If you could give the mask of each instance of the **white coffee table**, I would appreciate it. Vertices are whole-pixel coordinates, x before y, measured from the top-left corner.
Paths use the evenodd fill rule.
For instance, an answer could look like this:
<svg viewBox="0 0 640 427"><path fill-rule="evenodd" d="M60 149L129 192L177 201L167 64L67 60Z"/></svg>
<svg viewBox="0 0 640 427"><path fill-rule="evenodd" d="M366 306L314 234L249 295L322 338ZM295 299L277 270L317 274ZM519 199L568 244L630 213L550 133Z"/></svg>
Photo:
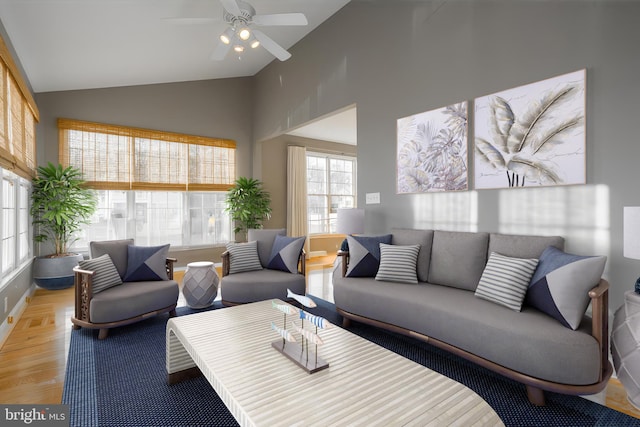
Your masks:
<svg viewBox="0 0 640 427"><path fill-rule="evenodd" d="M239 423L244 426L313 425L323 426L338 425L388 426L399 425L433 426L450 425L470 426L475 425L499 426L504 425L493 409L473 391L461 384L338 327L319 331L325 343L318 352L330 364L329 368L313 374L305 372L270 345L278 337L270 328L271 321L282 322L282 313L273 309L270 300L261 302L174 318L168 321L166 331L166 367L170 383L197 368L205 376Z"/></svg>

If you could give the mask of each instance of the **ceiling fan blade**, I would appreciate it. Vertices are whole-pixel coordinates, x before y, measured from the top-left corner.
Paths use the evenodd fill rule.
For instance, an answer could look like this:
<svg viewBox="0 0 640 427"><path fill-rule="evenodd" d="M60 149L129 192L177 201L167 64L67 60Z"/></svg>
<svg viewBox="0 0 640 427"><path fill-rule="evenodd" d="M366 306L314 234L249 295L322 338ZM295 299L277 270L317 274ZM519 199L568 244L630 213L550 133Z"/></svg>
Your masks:
<svg viewBox="0 0 640 427"><path fill-rule="evenodd" d="M281 61L285 61L291 57L291 54L274 41L269 37L259 30L253 29L253 33L256 38L262 45L265 49L275 56Z"/></svg>
<svg viewBox="0 0 640 427"><path fill-rule="evenodd" d="M231 47L231 44L225 44L221 42L219 42L215 49L212 53L210 57L211 60L223 60Z"/></svg>
<svg viewBox="0 0 640 427"><path fill-rule="evenodd" d="M220 0L221 3L225 10L235 16L241 16L242 12L236 1L237 0Z"/></svg>
<svg viewBox="0 0 640 427"><path fill-rule="evenodd" d="M300 26L309 25L306 16L302 13L282 13L280 14L256 15L252 17L252 22L257 25L266 26Z"/></svg>

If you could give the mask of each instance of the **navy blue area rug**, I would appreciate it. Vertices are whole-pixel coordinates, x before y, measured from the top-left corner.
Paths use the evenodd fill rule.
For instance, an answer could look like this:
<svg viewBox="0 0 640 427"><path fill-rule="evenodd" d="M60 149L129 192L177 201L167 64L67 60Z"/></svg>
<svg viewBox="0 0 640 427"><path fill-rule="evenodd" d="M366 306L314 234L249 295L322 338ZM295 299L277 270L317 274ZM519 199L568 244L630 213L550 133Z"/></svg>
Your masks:
<svg viewBox="0 0 640 427"><path fill-rule="evenodd" d="M111 330L106 340L97 340L97 331L82 329L72 331L62 403L70 405L70 426L85 427L233 426L238 425L223 403L203 376L169 386L166 382L165 353L165 329L168 316L162 315L134 324ZM354 322L350 331L459 382L472 389L491 405L507 426L640 426L640 420L578 397L546 393L547 403L546 407L535 407L528 402L524 386L418 340ZM332 304L314 297L319 306L309 311L340 325L341 319ZM177 310L180 316L200 311L182 307ZM219 309L223 307L217 303L209 309Z"/></svg>

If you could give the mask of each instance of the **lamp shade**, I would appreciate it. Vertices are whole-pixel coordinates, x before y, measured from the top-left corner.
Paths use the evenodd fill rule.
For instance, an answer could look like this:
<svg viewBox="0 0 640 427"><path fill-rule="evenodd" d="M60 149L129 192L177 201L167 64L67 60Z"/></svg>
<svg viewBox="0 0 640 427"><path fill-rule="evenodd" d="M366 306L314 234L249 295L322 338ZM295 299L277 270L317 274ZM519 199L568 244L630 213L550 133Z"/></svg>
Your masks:
<svg viewBox="0 0 640 427"><path fill-rule="evenodd" d="M337 209L337 221L336 232L342 234L364 234L364 209L357 209Z"/></svg>
<svg viewBox="0 0 640 427"><path fill-rule="evenodd" d="M624 257L634 259L640 259L640 207L624 207L623 231L624 237L623 253Z"/></svg>

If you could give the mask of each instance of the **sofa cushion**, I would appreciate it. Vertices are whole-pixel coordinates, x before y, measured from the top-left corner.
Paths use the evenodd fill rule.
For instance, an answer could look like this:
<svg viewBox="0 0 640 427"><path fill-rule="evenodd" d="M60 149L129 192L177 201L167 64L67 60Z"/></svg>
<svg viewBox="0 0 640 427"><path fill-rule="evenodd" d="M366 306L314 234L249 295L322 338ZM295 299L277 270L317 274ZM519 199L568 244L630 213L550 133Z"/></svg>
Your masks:
<svg viewBox="0 0 640 427"><path fill-rule="evenodd" d="M477 297L502 305L516 311L520 311L529 283L538 263L538 259L532 258L522 258L508 257L492 251L475 293Z"/></svg>
<svg viewBox="0 0 640 427"><path fill-rule="evenodd" d="M262 266L258 254L256 241L251 241L244 243L228 243L226 247L229 253L229 274L233 274L242 272L258 270L262 270Z"/></svg>
<svg viewBox="0 0 640 427"><path fill-rule="evenodd" d="M249 229L247 233L247 241L257 241L257 250L260 262L262 267L266 267L270 260L273 244L277 235L286 236L286 229L281 228L279 229Z"/></svg>
<svg viewBox="0 0 640 427"><path fill-rule="evenodd" d="M349 251L349 263L346 275L348 277L374 277L377 273L380 261L380 243L391 244L391 234L379 236L347 236Z"/></svg>
<svg viewBox="0 0 640 427"><path fill-rule="evenodd" d="M468 290L475 291L486 264L489 235L483 232L462 232L440 231L434 231L431 255L431 261L429 269L429 282Z"/></svg>
<svg viewBox="0 0 640 427"><path fill-rule="evenodd" d="M125 282L142 281L168 280L166 268L166 262L170 244L156 246L142 246L128 245L127 271L123 279Z"/></svg>
<svg viewBox="0 0 640 427"><path fill-rule="evenodd" d="M104 254L108 254L122 279L126 274L127 270L128 250L128 246L134 243L134 239L123 239L121 240L99 241L94 241L90 242L90 254L91 258L96 258Z"/></svg>
<svg viewBox="0 0 640 427"><path fill-rule="evenodd" d="M409 245L403 246L393 245L389 245L381 243L380 246L381 259L379 269L374 279L379 280L406 283L418 283L416 270L416 266L420 245Z"/></svg>
<svg viewBox="0 0 640 427"><path fill-rule="evenodd" d="M79 262L79 267L84 270L93 271L94 273L92 277L92 291L94 295L111 287L119 285L123 283L121 278L109 255L105 253L104 255L87 260L83 260Z"/></svg>
<svg viewBox="0 0 640 427"><path fill-rule="evenodd" d="M305 241L305 237L289 237L280 235L276 235L272 248L271 256L266 268L279 270L291 273L298 273L298 264L301 252Z"/></svg>
<svg viewBox="0 0 640 427"><path fill-rule="evenodd" d="M90 305L90 322L95 323L108 323L136 317L176 305L179 294L179 287L177 282L173 280L158 281L125 282L121 285L110 288L93 296Z"/></svg>
<svg viewBox="0 0 640 427"><path fill-rule="evenodd" d="M566 253L554 247L549 247L543 252L536 270L532 278L527 293L525 303L532 306L556 319L565 326L575 330L580 324L590 301L588 292L599 283L606 263L606 256L582 256Z"/></svg>
<svg viewBox="0 0 640 427"><path fill-rule="evenodd" d="M276 298L284 301L287 300L287 289L300 295L306 294L306 280L304 275L300 274L293 274L277 270L263 269L262 270L245 272L241 274L232 275L228 275L222 278L220 290L222 301L238 304L254 302Z"/></svg>
<svg viewBox="0 0 640 427"><path fill-rule="evenodd" d="M511 257L524 258L534 258L539 259L544 250L549 246L553 246L561 250L564 250L564 238L560 236L543 236L521 235L513 235L507 234L491 233L489 237L489 242L488 253L494 252Z"/></svg>
<svg viewBox="0 0 640 427"><path fill-rule="evenodd" d="M429 269L434 231L432 230L406 229L392 229L392 239L391 243L394 245L419 245L420 247L417 263L417 277L420 282L428 282Z"/></svg>

